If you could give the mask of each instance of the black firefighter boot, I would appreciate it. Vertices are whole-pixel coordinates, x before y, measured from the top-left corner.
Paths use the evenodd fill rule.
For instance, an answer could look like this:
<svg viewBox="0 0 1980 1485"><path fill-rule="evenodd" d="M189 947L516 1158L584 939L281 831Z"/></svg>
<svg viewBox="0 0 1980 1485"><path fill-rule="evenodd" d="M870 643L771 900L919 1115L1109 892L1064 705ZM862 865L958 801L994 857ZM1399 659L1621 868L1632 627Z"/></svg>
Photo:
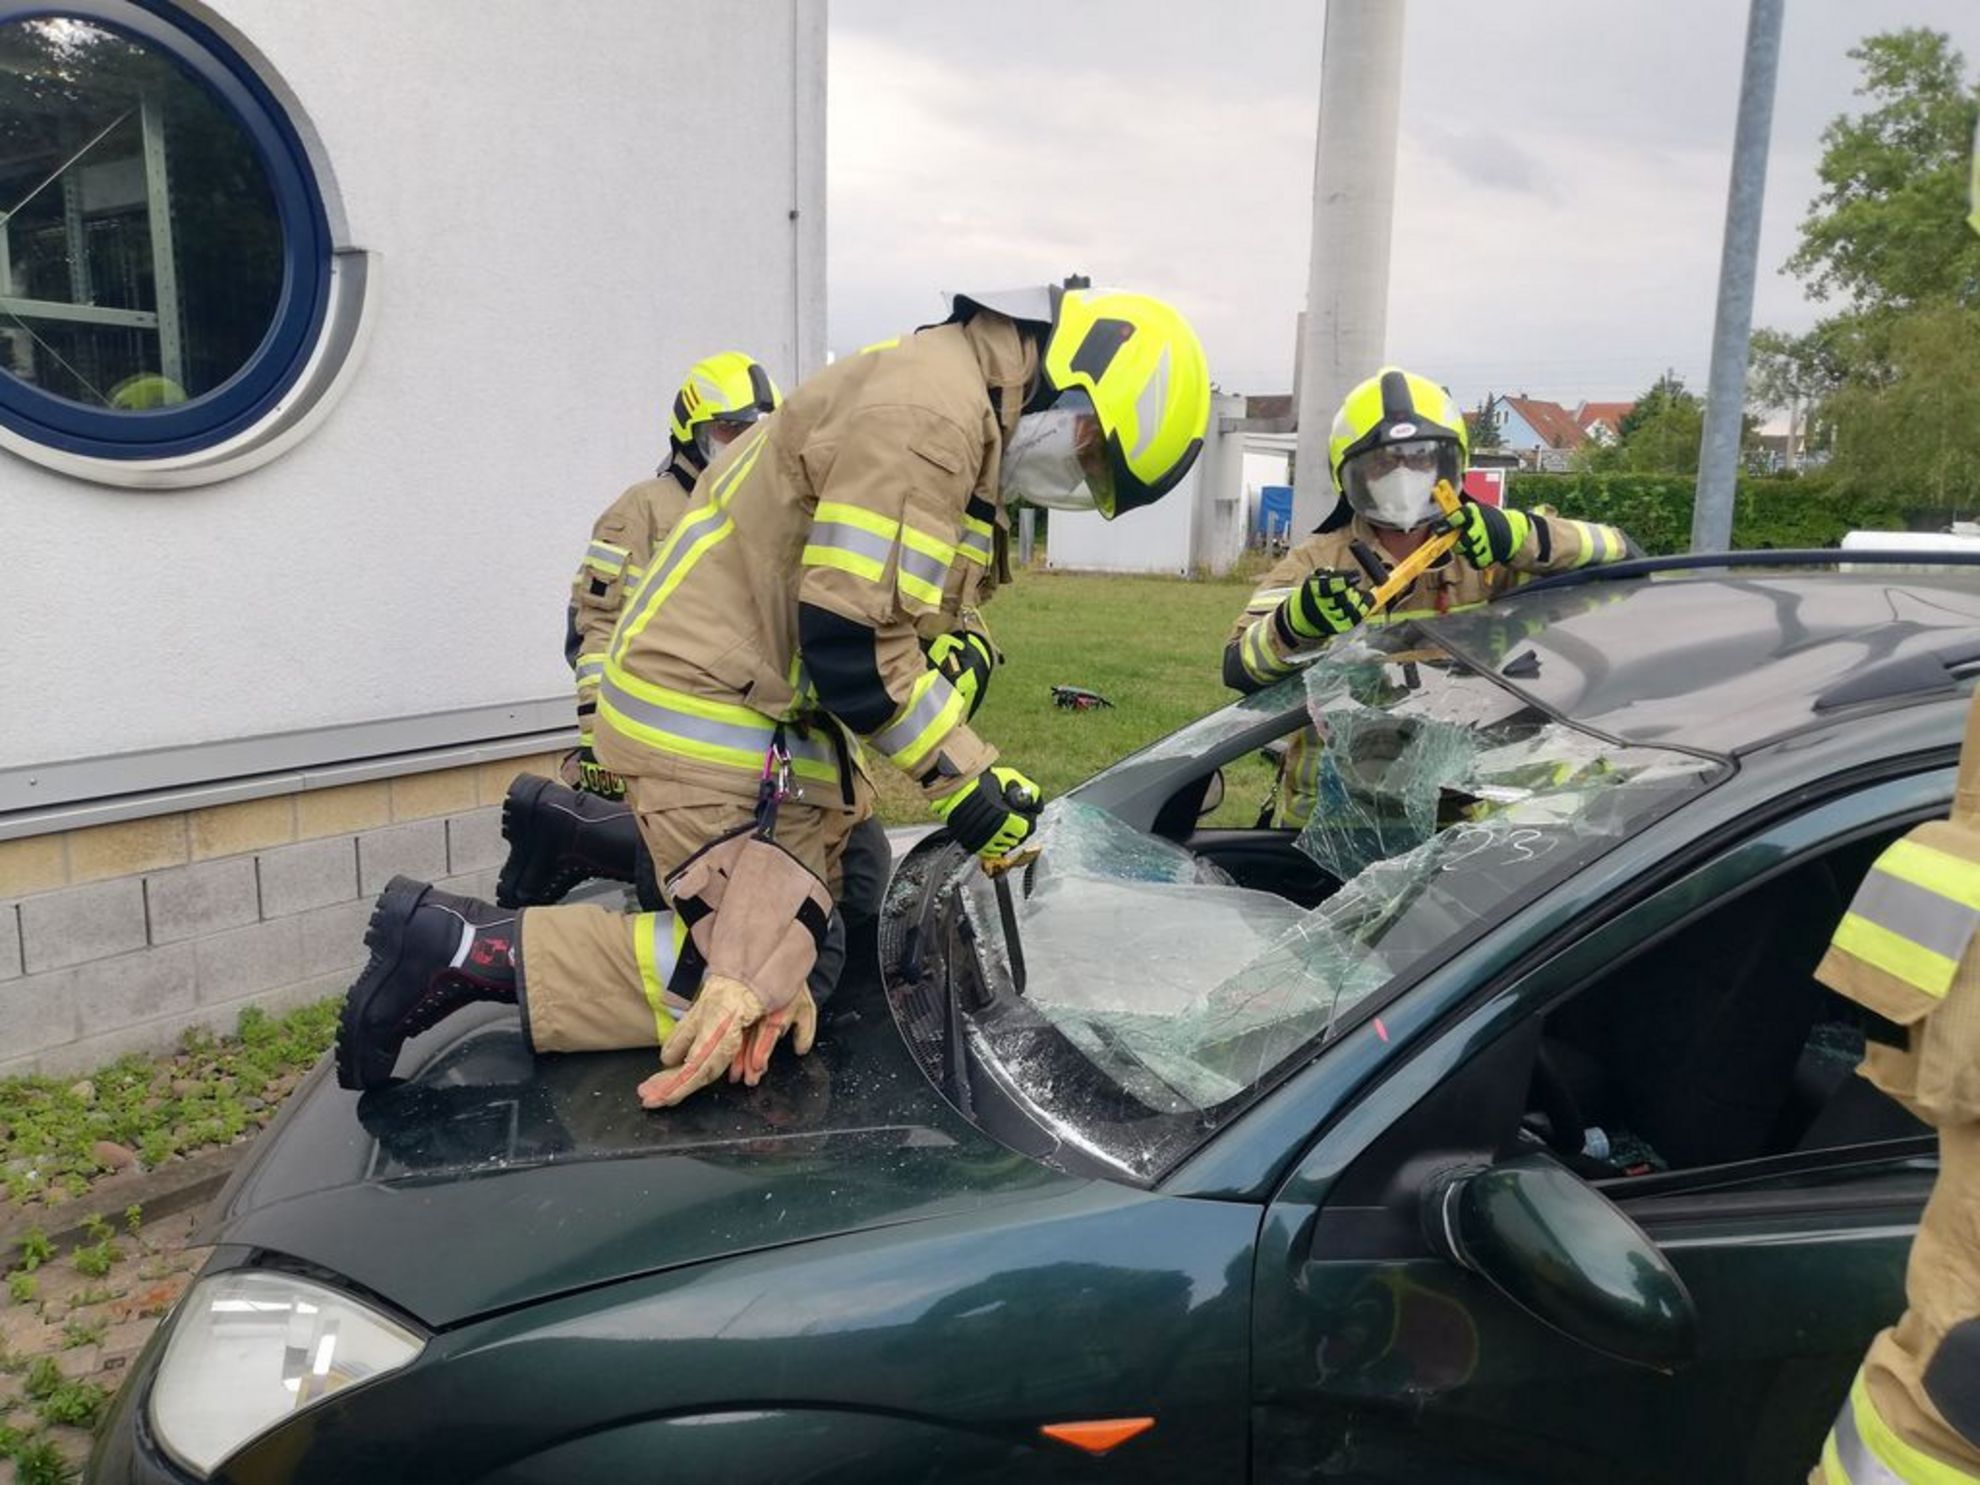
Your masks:
<svg viewBox="0 0 1980 1485"><path fill-rule="evenodd" d="M346 995L336 1045L338 1082L347 1089L370 1089L389 1082L404 1043L460 1008L477 1001L517 1002L518 915L473 898L458 896L402 876L394 876L380 895L364 937L371 959Z"/></svg>
<svg viewBox="0 0 1980 1485"><path fill-rule="evenodd" d="M541 776L521 775L510 785L502 808L501 829L511 849L497 881L497 904L511 908L547 905L560 901L572 888L591 878L633 883L640 846L637 823L626 804L583 792Z"/></svg>

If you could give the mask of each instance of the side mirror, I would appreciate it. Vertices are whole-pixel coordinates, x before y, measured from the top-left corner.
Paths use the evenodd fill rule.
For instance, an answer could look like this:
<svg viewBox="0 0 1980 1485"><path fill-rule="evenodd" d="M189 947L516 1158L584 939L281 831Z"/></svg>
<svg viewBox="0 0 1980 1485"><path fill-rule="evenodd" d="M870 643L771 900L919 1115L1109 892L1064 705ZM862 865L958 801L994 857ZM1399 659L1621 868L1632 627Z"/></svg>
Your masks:
<svg viewBox="0 0 1980 1485"><path fill-rule="evenodd" d="M1202 798L1197 807L1197 815L1199 819L1205 818L1216 811L1225 802L1226 786L1223 770L1219 767L1211 777L1207 784Z"/></svg>
<svg viewBox="0 0 1980 1485"><path fill-rule="evenodd" d="M1423 1223L1430 1245L1439 1255L1482 1276L1517 1306L1568 1337L1618 1360L1668 1372L1694 1357L1697 1347L1697 1315L1686 1285L1648 1236L1604 1196L1549 1157L1529 1154L1489 1168L1469 1167L1434 1177L1423 1195Z"/></svg>

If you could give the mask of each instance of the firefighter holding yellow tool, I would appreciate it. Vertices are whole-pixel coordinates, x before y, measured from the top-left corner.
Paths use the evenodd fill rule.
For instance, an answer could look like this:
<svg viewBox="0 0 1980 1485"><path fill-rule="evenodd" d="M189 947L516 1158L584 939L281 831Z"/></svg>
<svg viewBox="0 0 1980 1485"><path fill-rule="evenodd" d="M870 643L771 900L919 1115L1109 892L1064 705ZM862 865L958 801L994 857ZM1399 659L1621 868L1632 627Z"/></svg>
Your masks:
<svg viewBox="0 0 1980 1485"><path fill-rule="evenodd" d="M1159 300L1119 291L1042 289L958 296L949 320L821 371L719 455L616 624L598 683L597 762L626 780L628 800L674 912L622 915L583 905L505 910L398 878L382 894L366 936L373 957L348 994L336 1052L341 1082L362 1088L388 1081L404 1040L472 1000L518 1000L534 1047L557 1052L660 1044L663 1069L638 1090L647 1107L670 1106L720 1076L755 1083L784 1033L807 1051L816 1015L807 983L829 926L847 836L872 808L863 755L876 750L911 777L955 839L990 862L1016 850L1033 830L1042 792L969 729L965 694L923 653L922 625L954 619L998 582L1011 498L1117 516L1173 490L1198 456L1209 418L1209 378L1200 343L1180 314Z"/></svg>
<svg viewBox="0 0 1980 1485"><path fill-rule="evenodd" d="M1447 390L1425 377L1389 366L1352 389L1334 418L1329 445L1330 470L1339 500L1315 534L1294 545L1263 579L1233 626L1223 654L1224 682L1240 692L1255 692L1293 672L1324 642L1361 625L1431 617L1484 604L1532 576L1614 561L1633 554L1628 538L1611 526L1488 506L1452 494L1461 483L1470 447L1463 415ZM1282 764L1274 823L1302 827L1314 811L1320 751L1311 729L1296 736ZM1353 555L1358 543L1406 576L1432 542L1446 547L1409 582L1377 605L1372 581Z"/></svg>

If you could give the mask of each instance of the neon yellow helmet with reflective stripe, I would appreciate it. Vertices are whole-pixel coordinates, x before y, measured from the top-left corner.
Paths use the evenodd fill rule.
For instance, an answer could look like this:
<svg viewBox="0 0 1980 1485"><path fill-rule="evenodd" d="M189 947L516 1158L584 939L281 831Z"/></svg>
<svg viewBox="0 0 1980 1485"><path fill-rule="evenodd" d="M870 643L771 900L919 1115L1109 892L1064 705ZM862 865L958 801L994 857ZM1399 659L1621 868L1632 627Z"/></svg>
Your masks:
<svg viewBox="0 0 1980 1485"><path fill-rule="evenodd" d="M1356 455L1384 445L1427 439L1447 440L1457 444L1457 474L1468 460L1468 438L1464 416L1455 401L1442 386L1428 378L1393 367L1386 367L1351 390L1334 418L1329 445L1330 468L1337 490L1344 490L1342 471L1345 461Z"/></svg>
<svg viewBox="0 0 1980 1485"><path fill-rule="evenodd" d="M1043 380L1051 391L1062 395L1079 389L1090 400L1107 452L1111 489L1095 491L1099 513L1108 518L1155 501L1179 484L1199 453L1208 427L1211 389L1206 357L1198 337L1181 314L1165 302L1143 295L1111 290L1069 289L1060 294L1042 362Z"/></svg>
<svg viewBox="0 0 1980 1485"><path fill-rule="evenodd" d="M692 368L673 401L668 433L676 447L697 451L705 461L709 456L705 431L710 423L747 424L777 409L781 400L776 386L762 366L743 352L729 351L706 357Z"/></svg>

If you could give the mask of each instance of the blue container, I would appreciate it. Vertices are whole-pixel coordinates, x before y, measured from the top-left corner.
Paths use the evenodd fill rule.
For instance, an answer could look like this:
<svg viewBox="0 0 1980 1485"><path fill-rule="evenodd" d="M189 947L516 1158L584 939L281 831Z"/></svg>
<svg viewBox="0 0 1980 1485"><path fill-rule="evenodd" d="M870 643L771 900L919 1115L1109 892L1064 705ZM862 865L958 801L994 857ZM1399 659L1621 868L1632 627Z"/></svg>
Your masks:
<svg viewBox="0 0 1980 1485"><path fill-rule="evenodd" d="M1293 488L1289 485L1265 485L1260 488L1259 531L1260 538L1266 540L1289 540L1293 508Z"/></svg>

